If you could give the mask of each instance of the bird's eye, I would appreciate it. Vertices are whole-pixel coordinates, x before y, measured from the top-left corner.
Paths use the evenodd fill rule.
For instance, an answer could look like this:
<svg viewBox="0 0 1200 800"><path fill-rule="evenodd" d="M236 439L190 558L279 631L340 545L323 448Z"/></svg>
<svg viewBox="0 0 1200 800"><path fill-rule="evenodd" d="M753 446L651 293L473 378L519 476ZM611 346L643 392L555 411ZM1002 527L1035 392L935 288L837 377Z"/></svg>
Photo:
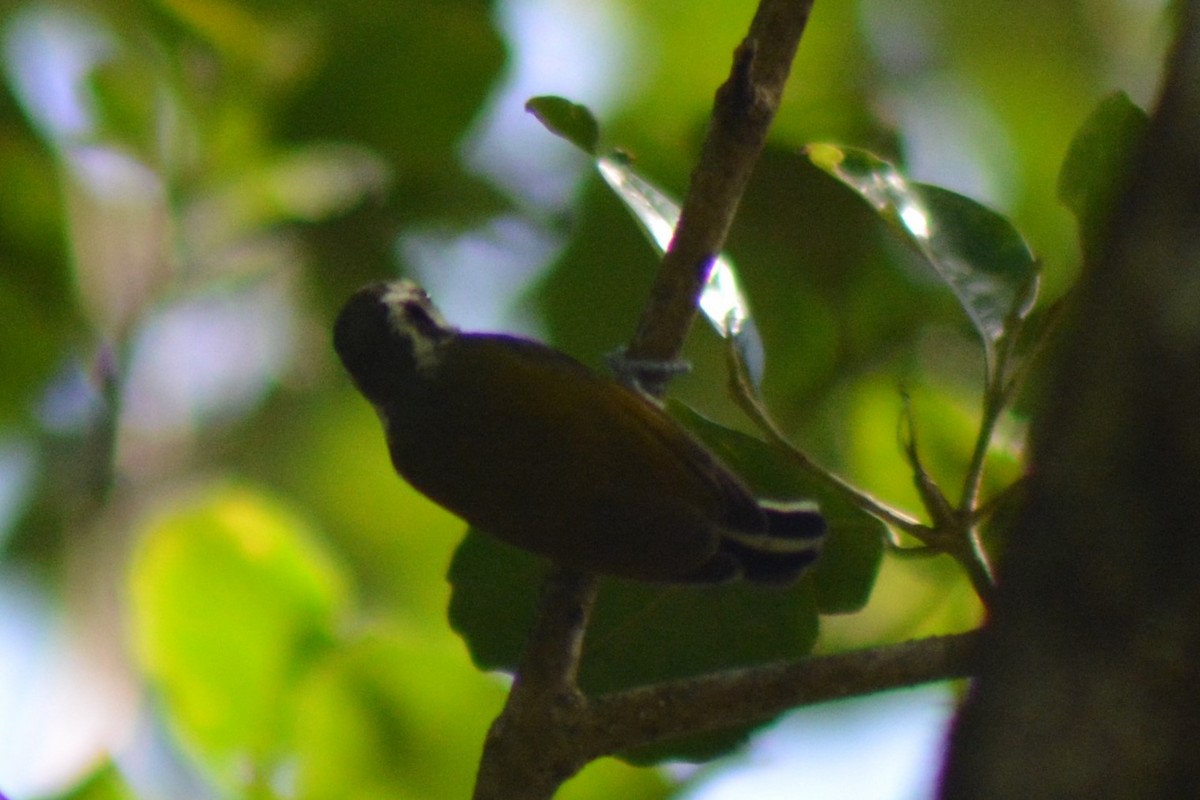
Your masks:
<svg viewBox="0 0 1200 800"><path fill-rule="evenodd" d="M443 340L453 334L453 329L447 325L435 308L431 305L414 299L403 303L399 309L399 323L398 328L402 332L406 331L415 338L435 342Z"/></svg>
<svg viewBox="0 0 1200 800"><path fill-rule="evenodd" d="M429 334L441 327L438 322L430 312L428 308L418 303L414 302L405 305L405 317L412 326L420 332Z"/></svg>

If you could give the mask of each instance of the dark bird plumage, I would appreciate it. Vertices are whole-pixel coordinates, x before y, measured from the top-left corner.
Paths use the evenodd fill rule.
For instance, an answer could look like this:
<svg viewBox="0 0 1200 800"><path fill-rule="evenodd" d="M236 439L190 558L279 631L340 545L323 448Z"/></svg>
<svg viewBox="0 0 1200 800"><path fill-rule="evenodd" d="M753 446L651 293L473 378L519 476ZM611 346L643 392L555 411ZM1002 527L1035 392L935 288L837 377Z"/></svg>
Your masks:
<svg viewBox="0 0 1200 800"><path fill-rule="evenodd" d="M381 415L394 468L418 490L478 528L526 550L583 571L651 581L685 582L720 581L740 576L764 583L788 583L817 557L826 524L812 504L759 503L740 479L650 399L590 370L565 354L530 340L498 334L463 333L446 324L423 291L409 280L369 285L350 298L335 323L334 346L355 384Z"/></svg>

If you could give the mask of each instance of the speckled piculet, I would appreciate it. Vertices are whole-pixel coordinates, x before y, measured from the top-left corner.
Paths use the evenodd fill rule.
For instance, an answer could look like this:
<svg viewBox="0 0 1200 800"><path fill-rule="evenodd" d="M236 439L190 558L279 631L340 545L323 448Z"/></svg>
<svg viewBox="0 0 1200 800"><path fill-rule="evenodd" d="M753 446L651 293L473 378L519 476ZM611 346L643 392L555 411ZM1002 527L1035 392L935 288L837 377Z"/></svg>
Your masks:
<svg viewBox="0 0 1200 800"><path fill-rule="evenodd" d="M817 557L827 525L812 503L761 502L725 465L651 399L545 345L509 335L461 332L447 324L421 288L408 280L367 285L351 297L335 322L334 347L358 389L374 405L384 426L390 457L398 473L416 489L479 529L561 565L588 572L655 582L719 582L740 577L760 583L785 584L797 578Z"/></svg>

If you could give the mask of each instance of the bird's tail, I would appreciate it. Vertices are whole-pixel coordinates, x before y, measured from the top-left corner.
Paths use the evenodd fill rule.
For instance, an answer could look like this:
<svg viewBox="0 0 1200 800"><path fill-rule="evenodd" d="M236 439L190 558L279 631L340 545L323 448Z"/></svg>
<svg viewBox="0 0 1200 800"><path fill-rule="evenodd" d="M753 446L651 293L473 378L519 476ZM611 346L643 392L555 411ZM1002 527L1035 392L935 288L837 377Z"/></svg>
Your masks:
<svg viewBox="0 0 1200 800"><path fill-rule="evenodd" d="M741 575L744 579L758 583L778 585L794 582L819 556L827 529L826 521L814 503L808 501L784 502L763 500L759 504L767 523L767 531L760 533L749 533L742 531L723 531L722 550L735 558L741 564Z"/></svg>

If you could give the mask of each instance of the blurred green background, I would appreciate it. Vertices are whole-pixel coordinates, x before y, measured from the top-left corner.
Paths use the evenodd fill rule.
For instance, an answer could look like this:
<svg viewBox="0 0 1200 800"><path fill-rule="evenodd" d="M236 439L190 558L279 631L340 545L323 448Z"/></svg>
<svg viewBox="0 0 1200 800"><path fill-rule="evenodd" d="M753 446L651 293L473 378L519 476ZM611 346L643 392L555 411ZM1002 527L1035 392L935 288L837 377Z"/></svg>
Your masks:
<svg viewBox="0 0 1200 800"><path fill-rule="evenodd" d="M715 91L754 9L735 0L342 0L336 3L211 0L0 2L0 707L0 790L14 800L36 797L467 797L485 728L503 701L504 679L478 671L447 621L447 565L465 527L393 476L374 415L341 374L328 343L332 315L358 284L402 273L418 278L457 325L532 334L594 365L629 337L653 277L654 252L584 158L522 111L528 96L556 93L586 104L600 117L606 144L630 152L642 174L682 195ZM969 195L1011 217L1044 263L1043 299L1064 293L1079 269L1074 221L1055 198L1056 175L1072 134L1101 97L1116 88L1149 105L1170 29L1164 2L1140 0L822 0L816 4L776 126L729 243L766 343L766 398L790 435L815 456L880 497L918 514L919 503L897 441L903 388L911 397L928 469L951 488L960 484L978 420L982 358L965 315L860 202L800 155L807 142L855 144L904 163L912 177ZM887 558L865 610L821 619L818 652L972 628L980 608L950 560ZM825 795L815 776L806 796L902 797L919 793L951 695L940 692L811 713L765 742L815 738L847 745L846 720L903 741L904 776L874 793L861 762ZM605 760L568 785L563 797L735 797L743 763L797 760L784 745L763 745L706 769L644 770ZM716 421L750 430L726 395L721 343L698 325L686 350L694 370L674 383L671 394ZM1004 420L984 493L1006 486L1021 471L1024 421L1020 406Z"/></svg>

